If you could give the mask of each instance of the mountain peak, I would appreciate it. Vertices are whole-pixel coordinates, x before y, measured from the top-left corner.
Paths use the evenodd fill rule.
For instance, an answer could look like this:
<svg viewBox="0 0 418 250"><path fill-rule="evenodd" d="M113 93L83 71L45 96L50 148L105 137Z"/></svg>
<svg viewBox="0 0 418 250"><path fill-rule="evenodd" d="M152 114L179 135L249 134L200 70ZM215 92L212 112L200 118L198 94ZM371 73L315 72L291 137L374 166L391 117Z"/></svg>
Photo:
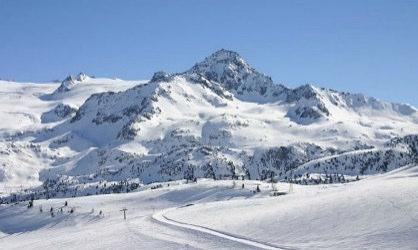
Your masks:
<svg viewBox="0 0 418 250"><path fill-rule="evenodd" d="M224 49L220 49L204 59L202 62L196 64L190 71L201 73L209 73L208 70L214 73L221 73L226 70L244 71L250 73L255 70L236 52Z"/></svg>
<svg viewBox="0 0 418 250"><path fill-rule="evenodd" d="M201 62L196 64L189 70L184 73L187 74L196 74L201 75L210 81L216 82L222 85L226 89L230 91L235 92L236 96L264 96L273 85L271 78L257 71L253 68L236 52L224 49L221 49L208 56Z"/></svg>
<svg viewBox="0 0 418 250"><path fill-rule="evenodd" d="M236 61L240 62L245 63L245 62L242 58L237 52L229 50L223 49L221 49L213 53L208 57L205 59L209 60L210 59L220 61Z"/></svg>
<svg viewBox="0 0 418 250"><path fill-rule="evenodd" d="M81 72L77 75L76 80L81 82L87 79L88 77L85 73Z"/></svg>
<svg viewBox="0 0 418 250"><path fill-rule="evenodd" d="M157 71L157 73L156 71L150 81L153 82L169 81L171 79L172 75L164 71Z"/></svg>
<svg viewBox="0 0 418 250"><path fill-rule="evenodd" d="M81 72L76 76L70 75L69 75L62 81L60 86L53 92L56 93L60 93L69 91L73 86L80 82L82 82L86 81L89 77L85 73Z"/></svg>

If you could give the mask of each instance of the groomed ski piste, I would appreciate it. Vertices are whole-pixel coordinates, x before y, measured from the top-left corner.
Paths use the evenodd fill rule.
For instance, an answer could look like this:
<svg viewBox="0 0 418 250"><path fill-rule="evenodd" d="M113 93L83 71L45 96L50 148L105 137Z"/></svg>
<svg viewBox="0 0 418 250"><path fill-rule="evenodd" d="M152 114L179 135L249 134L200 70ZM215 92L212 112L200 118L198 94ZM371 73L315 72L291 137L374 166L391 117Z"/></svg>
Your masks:
<svg viewBox="0 0 418 250"><path fill-rule="evenodd" d="M273 196L271 183L247 180L243 181L198 179L196 183L183 181L167 182L147 185L138 191L124 194L111 194L61 199L35 200L32 208L27 208L28 202L0 205L0 249L7 249L267 249L418 249L418 166L406 166L384 174L369 176L355 182L335 184L309 185L293 185L290 191L288 183L278 183L276 188L288 194L279 196ZM122 216L126 207L126 221ZM259 185L261 192L254 192Z"/></svg>

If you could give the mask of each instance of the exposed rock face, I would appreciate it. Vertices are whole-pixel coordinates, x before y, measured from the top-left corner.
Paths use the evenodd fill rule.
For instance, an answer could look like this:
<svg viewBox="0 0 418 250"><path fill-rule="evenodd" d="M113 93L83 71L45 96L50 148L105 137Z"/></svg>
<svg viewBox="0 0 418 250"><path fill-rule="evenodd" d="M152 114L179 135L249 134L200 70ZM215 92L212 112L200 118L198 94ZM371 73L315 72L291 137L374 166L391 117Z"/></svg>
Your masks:
<svg viewBox="0 0 418 250"><path fill-rule="evenodd" d="M255 70L235 52L223 49L214 53L201 62L195 65L184 73L191 75L195 74L204 76L207 80L218 83L227 90L235 94L238 99L251 100L260 100L259 97L277 97L282 91L283 87L278 85L274 85L271 78Z"/></svg>
<svg viewBox="0 0 418 250"><path fill-rule="evenodd" d="M60 121L67 118L71 117L72 115L76 113L77 109L65 104L58 104L56 107L49 111L42 114L41 119L42 123L47 123Z"/></svg>
<svg viewBox="0 0 418 250"><path fill-rule="evenodd" d="M302 124L309 124L319 120L319 119L329 117L331 112L327 109L324 98L319 90L314 87L310 85L304 85L300 87L293 90L287 91L286 102L295 104L290 108L287 114L288 117L297 123Z"/></svg>
<svg viewBox="0 0 418 250"><path fill-rule="evenodd" d="M68 76L62 81L60 86L55 90L53 94L55 94L67 92L71 90L73 86L77 84L87 80L88 78L88 76L87 75L83 73L80 73L75 77L71 75Z"/></svg>
<svg viewBox="0 0 418 250"><path fill-rule="evenodd" d="M105 138L108 140L113 140L117 138L130 140L134 139L137 134L140 130L140 123L144 121L152 118L152 116L161 112L160 108L156 104L158 97L165 91L159 87L158 83L153 82L151 83L137 86L124 92L115 93L113 92L106 92L92 95L78 110L74 117L70 121L78 127L89 126L99 126L108 131L106 135L94 138L98 141L102 141L101 138Z"/></svg>
<svg viewBox="0 0 418 250"><path fill-rule="evenodd" d="M168 73L163 71L159 71L155 73L154 74L150 81L153 82L165 82L163 81L167 82L173 79L171 74Z"/></svg>

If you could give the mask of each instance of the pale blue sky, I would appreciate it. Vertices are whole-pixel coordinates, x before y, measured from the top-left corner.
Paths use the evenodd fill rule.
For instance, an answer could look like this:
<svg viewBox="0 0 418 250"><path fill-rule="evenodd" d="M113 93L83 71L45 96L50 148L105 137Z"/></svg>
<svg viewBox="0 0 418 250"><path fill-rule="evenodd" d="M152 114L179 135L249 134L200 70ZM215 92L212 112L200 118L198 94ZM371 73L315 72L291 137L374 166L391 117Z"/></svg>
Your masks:
<svg viewBox="0 0 418 250"><path fill-rule="evenodd" d="M176 72L185 70L217 49L224 48L237 51L252 65L260 71L272 77L274 81L291 87L306 83L347 91L364 93L386 100L411 103L418 107L418 1L385 0L369 1L248 1L243 0L207 1L192 0L188 1L92 1L0 0L0 78L22 81L44 81L63 78L70 73L74 74L81 71L98 76L119 77L125 79L149 79L156 70Z"/></svg>

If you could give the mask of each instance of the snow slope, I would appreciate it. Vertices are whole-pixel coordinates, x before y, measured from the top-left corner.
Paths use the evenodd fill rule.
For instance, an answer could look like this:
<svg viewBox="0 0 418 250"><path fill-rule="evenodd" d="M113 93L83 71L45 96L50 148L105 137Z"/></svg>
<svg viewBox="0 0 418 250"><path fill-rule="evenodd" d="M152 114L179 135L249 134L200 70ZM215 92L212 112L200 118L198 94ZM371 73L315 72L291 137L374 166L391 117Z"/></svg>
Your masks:
<svg viewBox="0 0 418 250"><path fill-rule="evenodd" d="M105 248L130 249L134 248L189 249L258 249L309 249L415 249L417 245L418 227L418 196L416 191L418 187L418 166L407 166L388 173L369 177L357 182L338 184L316 185L293 185L293 193L276 197L270 197L271 188L270 184L256 181L235 181L235 187L232 181L199 180L195 183L186 184L178 181L163 184L161 188L152 189L156 184L144 187L142 191L126 194L115 194L62 199L36 200L33 208L26 208L27 202L11 205L0 205L0 245L5 249L37 249L41 248L82 249L101 249ZM276 185L280 191L287 191L290 185L286 183L280 183ZM122 208L127 208L127 220L123 221ZM253 193L257 184L261 184L261 193ZM52 205L56 217L51 217L49 210ZM67 212L72 208L76 210L71 214ZM105 216L97 215L101 209ZM64 206L64 201L68 201L68 207ZM41 205L44 212L38 211ZM243 182L245 187L241 188Z"/></svg>
<svg viewBox="0 0 418 250"><path fill-rule="evenodd" d="M0 81L0 117L2 121L0 126L0 193L9 192L23 188L40 185L39 172L49 166L68 152L62 152L54 153L53 147L45 146L35 143L34 140L38 132L52 127L70 117L74 113L70 112L65 112L67 108L76 109L93 93L114 90L124 90L142 82L140 81L125 81L109 79L91 78L90 77L81 82L77 82L70 91L56 98L52 98L51 93L61 85L58 83L19 83L4 81Z"/></svg>
<svg viewBox="0 0 418 250"><path fill-rule="evenodd" d="M358 182L342 185L316 186L307 188L297 185L293 194L276 198L262 198L250 203L246 200L206 203L169 211L165 216L176 220L248 237L259 241L305 249L320 248L347 249L413 249L417 248L418 224L418 195L416 191L418 186L418 167L409 166L385 175L372 177Z"/></svg>

